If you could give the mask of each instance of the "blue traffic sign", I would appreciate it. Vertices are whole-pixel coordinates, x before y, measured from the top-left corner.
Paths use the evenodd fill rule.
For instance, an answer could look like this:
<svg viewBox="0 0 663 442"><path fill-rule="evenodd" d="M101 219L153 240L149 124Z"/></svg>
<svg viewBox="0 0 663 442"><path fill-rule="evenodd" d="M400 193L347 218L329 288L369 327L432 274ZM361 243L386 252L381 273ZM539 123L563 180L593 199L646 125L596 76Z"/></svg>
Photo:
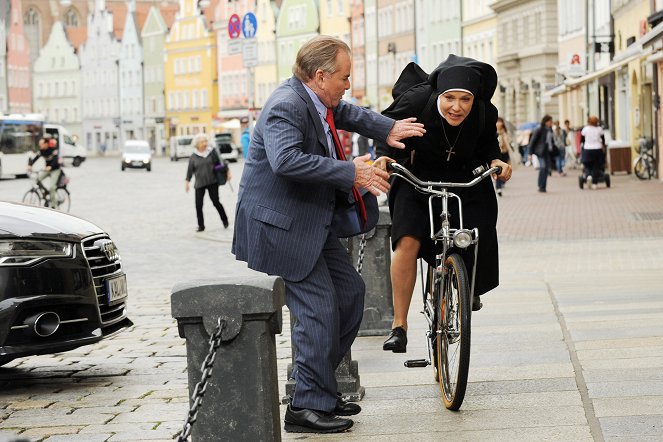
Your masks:
<svg viewBox="0 0 663 442"><path fill-rule="evenodd" d="M242 20L242 32L245 38L254 38L257 30L257 21L256 17L253 13L249 12L249 13L245 14Z"/></svg>
<svg viewBox="0 0 663 442"><path fill-rule="evenodd" d="M239 37L241 32L241 24L240 17L236 14L232 14L229 19L228 26L228 32L230 39L235 39Z"/></svg>

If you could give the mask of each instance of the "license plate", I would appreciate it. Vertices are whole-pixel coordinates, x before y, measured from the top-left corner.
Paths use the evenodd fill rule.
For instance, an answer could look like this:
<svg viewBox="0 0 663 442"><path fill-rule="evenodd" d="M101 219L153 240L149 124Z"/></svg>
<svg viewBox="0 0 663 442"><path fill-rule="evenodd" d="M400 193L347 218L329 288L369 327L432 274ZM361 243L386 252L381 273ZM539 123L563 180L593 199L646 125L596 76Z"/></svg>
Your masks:
<svg viewBox="0 0 663 442"><path fill-rule="evenodd" d="M132 166L142 166L143 164L143 162L141 161L134 161L130 164L132 164Z"/></svg>
<svg viewBox="0 0 663 442"><path fill-rule="evenodd" d="M121 275L121 276L106 280L106 284L108 300L109 304L117 300L123 299L128 296L126 280L126 275Z"/></svg>

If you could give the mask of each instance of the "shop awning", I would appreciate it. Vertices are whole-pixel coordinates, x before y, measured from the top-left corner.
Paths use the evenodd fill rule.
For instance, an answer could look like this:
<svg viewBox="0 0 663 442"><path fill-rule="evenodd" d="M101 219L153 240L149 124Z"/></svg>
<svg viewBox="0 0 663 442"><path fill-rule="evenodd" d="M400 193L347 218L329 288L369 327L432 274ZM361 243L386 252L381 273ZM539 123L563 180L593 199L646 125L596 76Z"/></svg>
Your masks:
<svg viewBox="0 0 663 442"><path fill-rule="evenodd" d="M649 56L653 51L650 49L646 50L640 50L634 53L626 54L620 57L609 65L605 67L580 77L566 80L563 83L548 91L544 92L544 95L551 97L564 93L569 90L579 87L595 80L609 74L635 60Z"/></svg>

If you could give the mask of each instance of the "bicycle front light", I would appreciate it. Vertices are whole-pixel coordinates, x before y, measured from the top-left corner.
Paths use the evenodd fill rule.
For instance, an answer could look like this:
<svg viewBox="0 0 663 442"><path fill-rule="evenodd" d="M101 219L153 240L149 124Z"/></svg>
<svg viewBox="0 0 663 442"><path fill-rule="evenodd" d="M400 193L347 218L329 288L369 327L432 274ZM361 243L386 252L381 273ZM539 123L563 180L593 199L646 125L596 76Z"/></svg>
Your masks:
<svg viewBox="0 0 663 442"><path fill-rule="evenodd" d="M30 265L42 260L53 258L71 257L73 249L70 243L51 241L10 240L2 240L0 243L0 266L26 265Z"/></svg>
<svg viewBox="0 0 663 442"><path fill-rule="evenodd" d="M457 230L453 236L453 240L454 244L457 248L464 249L468 247L472 244L472 236L471 231L467 230Z"/></svg>

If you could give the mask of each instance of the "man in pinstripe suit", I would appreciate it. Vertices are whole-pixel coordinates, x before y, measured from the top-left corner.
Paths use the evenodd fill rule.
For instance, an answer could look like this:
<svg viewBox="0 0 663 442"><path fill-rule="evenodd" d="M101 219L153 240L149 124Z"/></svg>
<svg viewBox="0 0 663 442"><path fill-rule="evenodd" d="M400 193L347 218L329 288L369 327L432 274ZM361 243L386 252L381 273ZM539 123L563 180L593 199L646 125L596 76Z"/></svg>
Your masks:
<svg viewBox="0 0 663 442"><path fill-rule="evenodd" d="M358 157L351 162L338 160L327 114L332 109L334 126L403 148L402 139L424 134L423 126L412 118L396 121L341 100L350 85L351 57L349 46L333 37L318 36L303 45L297 55L293 76L277 88L265 104L254 131L239 188L232 252L252 269L281 277L286 281L286 304L297 320L291 334L296 347L295 390L285 417L285 431L327 433L347 430L353 423L352 419L337 417L356 414L361 410L358 405L345 402L338 397L335 370L354 340L361 323L365 288L362 278L354 269L350 258L333 231L332 222L337 194L346 199L353 186L362 187L376 195L388 189L387 173L367 163L369 155Z"/></svg>

